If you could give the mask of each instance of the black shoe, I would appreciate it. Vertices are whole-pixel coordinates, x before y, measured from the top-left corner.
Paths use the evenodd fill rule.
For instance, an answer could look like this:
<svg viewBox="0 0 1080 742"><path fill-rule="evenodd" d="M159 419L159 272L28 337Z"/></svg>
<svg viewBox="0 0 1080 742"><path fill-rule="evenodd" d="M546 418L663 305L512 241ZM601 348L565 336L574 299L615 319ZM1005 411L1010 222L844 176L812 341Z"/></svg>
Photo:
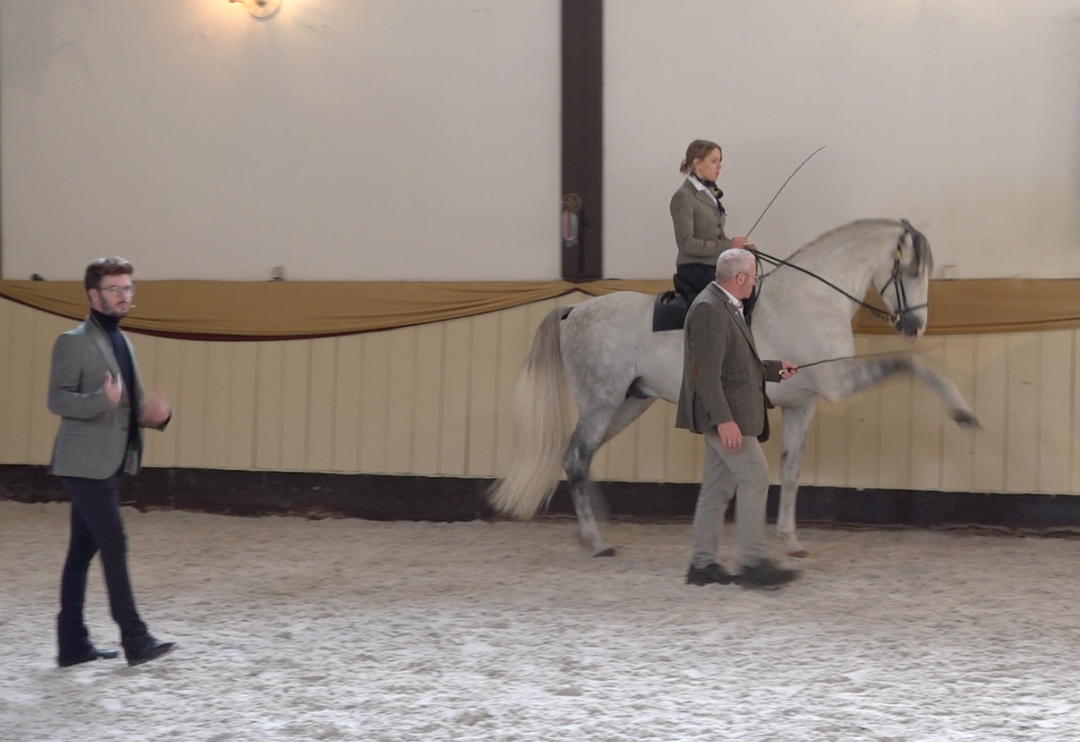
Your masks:
<svg viewBox="0 0 1080 742"><path fill-rule="evenodd" d="M64 668L70 667L99 659L116 659L120 653L116 650L104 650L89 646L84 652L78 655L70 657L59 656L58 661L59 667Z"/></svg>
<svg viewBox="0 0 1080 742"><path fill-rule="evenodd" d="M723 584L732 584L737 578L717 563L714 562L702 568L698 568L691 564L688 571L686 579L686 584L702 586L714 583Z"/></svg>
<svg viewBox="0 0 1080 742"><path fill-rule="evenodd" d="M175 642L162 642L150 636L148 640L138 652L127 652L126 655L128 666L136 666L151 661L167 654L175 647Z"/></svg>
<svg viewBox="0 0 1080 742"><path fill-rule="evenodd" d="M737 582L745 588L774 589L795 580L800 575L798 571L778 567L767 559L763 559L755 565L744 567L741 573L736 578Z"/></svg>

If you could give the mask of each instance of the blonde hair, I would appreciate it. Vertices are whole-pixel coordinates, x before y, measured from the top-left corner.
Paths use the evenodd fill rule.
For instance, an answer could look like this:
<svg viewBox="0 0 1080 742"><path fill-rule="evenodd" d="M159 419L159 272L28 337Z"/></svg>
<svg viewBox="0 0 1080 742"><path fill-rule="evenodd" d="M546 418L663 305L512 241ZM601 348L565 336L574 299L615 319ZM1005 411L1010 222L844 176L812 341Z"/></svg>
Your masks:
<svg viewBox="0 0 1080 742"><path fill-rule="evenodd" d="M680 165L680 172L685 175L690 173L696 160L701 160L708 156L714 150L720 150L722 155L722 150L718 144L708 140L699 139L691 142L687 149L685 157Z"/></svg>

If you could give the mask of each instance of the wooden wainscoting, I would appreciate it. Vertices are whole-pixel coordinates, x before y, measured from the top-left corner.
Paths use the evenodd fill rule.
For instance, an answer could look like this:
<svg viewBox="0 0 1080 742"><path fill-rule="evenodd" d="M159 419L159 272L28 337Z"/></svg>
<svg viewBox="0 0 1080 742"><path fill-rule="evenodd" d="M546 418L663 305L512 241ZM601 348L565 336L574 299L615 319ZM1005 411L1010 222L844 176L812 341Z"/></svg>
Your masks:
<svg viewBox="0 0 1080 742"><path fill-rule="evenodd" d="M582 300L576 295L491 314L404 329L324 339L265 342L203 342L132 335L146 386L163 389L174 405L175 416L166 433L147 433L146 466L175 468L490 477L506 471L510 454L509 398L538 322L554 307ZM928 389L907 379L891 380L840 404L819 403L808 443L802 477L804 484L835 487L1017 493L1080 493L1080 460L1074 418L1078 381L1077 331L925 337L917 345L926 362L955 382L984 424L978 433L957 429ZM52 341L73 322L0 299L0 464L47 464L58 420L46 410L46 389ZM593 465L596 479L688 483L700 478L701 439L674 428L674 406L658 402L634 425L599 452ZM857 353L873 353L909 347L901 339L883 336L858 336ZM775 480L779 455L778 432L766 447Z"/></svg>

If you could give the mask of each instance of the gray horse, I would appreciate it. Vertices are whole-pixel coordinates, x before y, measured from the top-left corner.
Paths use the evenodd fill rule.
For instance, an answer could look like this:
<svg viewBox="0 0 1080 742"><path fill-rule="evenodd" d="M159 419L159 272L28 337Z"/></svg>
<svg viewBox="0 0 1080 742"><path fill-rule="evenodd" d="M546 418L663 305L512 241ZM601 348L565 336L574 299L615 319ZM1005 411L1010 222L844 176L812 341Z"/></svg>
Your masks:
<svg viewBox="0 0 1080 742"><path fill-rule="evenodd" d="M751 319L760 357L787 360L803 367L792 380L767 385L768 398L783 411L780 509L776 528L788 555L807 556L795 531L795 505L805 441L818 397L837 402L898 372L911 375L929 386L944 403L954 421L961 426L978 427L974 414L954 385L911 354L902 353L855 358L851 318L871 285L882 295L891 323L907 340L915 341L925 330L932 257L927 239L904 220L857 220L826 233L793 254L760 281L760 293ZM565 468L582 538L597 556L615 554L601 537L591 502L590 464L596 450L638 418L657 398L677 402L682 375L683 337L682 331L652 332L653 297L636 292L616 292L552 311L540 324L515 389L512 413L515 427L515 448L508 475L495 486L490 499L498 511L528 519L551 497ZM578 422L571 436L567 385L578 408Z"/></svg>

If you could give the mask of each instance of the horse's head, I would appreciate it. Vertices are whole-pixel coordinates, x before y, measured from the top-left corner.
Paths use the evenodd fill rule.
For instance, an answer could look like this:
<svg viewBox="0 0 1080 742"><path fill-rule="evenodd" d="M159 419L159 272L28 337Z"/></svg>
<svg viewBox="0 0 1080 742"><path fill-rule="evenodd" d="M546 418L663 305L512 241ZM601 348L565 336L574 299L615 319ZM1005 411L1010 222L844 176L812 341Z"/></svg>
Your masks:
<svg viewBox="0 0 1080 742"><path fill-rule="evenodd" d="M892 317L893 327L907 340L914 341L924 332L927 322L929 279L933 266L933 259L927 239L906 220L901 220L902 227L889 262L875 272L874 281Z"/></svg>

